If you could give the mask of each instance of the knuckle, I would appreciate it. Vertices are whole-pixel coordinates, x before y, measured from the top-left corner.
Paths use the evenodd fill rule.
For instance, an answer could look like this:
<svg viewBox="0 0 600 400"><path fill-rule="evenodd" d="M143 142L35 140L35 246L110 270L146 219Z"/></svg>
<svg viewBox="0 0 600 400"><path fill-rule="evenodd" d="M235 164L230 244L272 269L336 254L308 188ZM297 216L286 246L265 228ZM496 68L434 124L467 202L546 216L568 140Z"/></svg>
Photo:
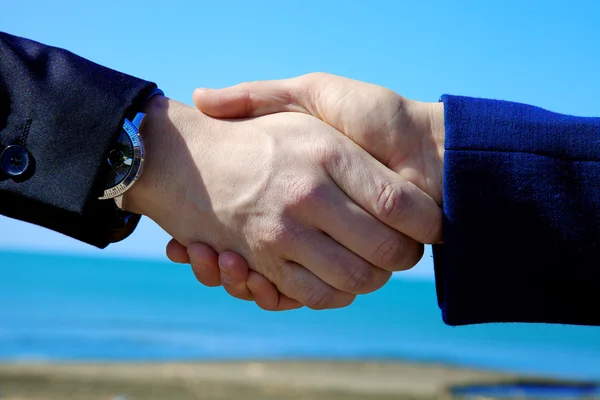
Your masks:
<svg viewBox="0 0 600 400"><path fill-rule="evenodd" d="M237 87L240 91L242 93L245 100L250 100L253 87L256 86L256 82L245 81L247 82L240 83Z"/></svg>
<svg viewBox="0 0 600 400"><path fill-rule="evenodd" d="M263 266L261 274L270 281L273 285L277 286L289 281L288 270L286 267L286 264L284 260L279 259L279 260L273 263L265 264ZM256 271L259 272L259 270Z"/></svg>
<svg viewBox="0 0 600 400"><path fill-rule="evenodd" d="M319 160L321 164L326 170L337 169L344 166L348 151L348 149L343 147L343 145L336 141L333 140L328 143L324 144L320 149L319 154Z"/></svg>
<svg viewBox="0 0 600 400"><path fill-rule="evenodd" d="M289 198L285 208L289 211L293 211L297 210L304 211L309 210L314 211L318 208L324 207L328 205L328 199L330 196L330 185L324 182L313 182L307 179L303 179L292 183L289 190Z"/></svg>
<svg viewBox="0 0 600 400"><path fill-rule="evenodd" d="M240 101L243 105L243 109L242 111L244 115L250 115L252 108L252 96L253 82L244 82L237 85L237 88L241 94L240 95Z"/></svg>
<svg viewBox="0 0 600 400"><path fill-rule="evenodd" d="M323 83L329 80L330 75L322 72L314 72L300 76L294 79L294 91L297 98L304 99L305 105L305 110L314 115L316 110L315 107L316 101L321 94L323 85Z"/></svg>
<svg viewBox="0 0 600 400"><path fill-rule="evenodd" d="M306 240L311 231L300 224L289 220L283 220L278 223L276 227L266 234L263 240L263 244L261 247L265 248L272 253L276 251L276 249L282 250L292 248L298 245Z"/></svg>
<svg viewBox="0 0 600 400"><path fill-rule="evenodd" d="M280 243L285 244L289 244L294 245L300 242L304 241L304 239L307 235L308 231L299 226L295 224L287 224L284 228L280 230L278 237Z"/></svg>
<svg viewBox="0 0 600 400"><path fill-rule="evenodd" d="M312 72L307 74L306 74L302 77L305 79L311 81L321 80L322 79L327 78L331 75L330 74L323 72Z"/></svg>
<svg viewBox="0 0 600 400"><path fill-rule="evenodd" d="M346 292L355 294L359 294L366 293L370 291L375 290L373 287L374 281L371 267L363 265L358 265L360 266L354 268L350 274L347 277L342 289Z"/></svg>
<svg viewBox="0 0 600 400"><path fill-rule="evenodd" d="M384 185L382 189L379 190L379 193L375 202L375 210L376 216L385 221L392 221L395 223L401 224L406 218L406 214L410 207L410 196L408 196L405 189L400 185L388 183Z"/></svg>
<svg viewBox="0 0 600 400"><path fill-rule="evenodd" d="M334 295L334 291L332 288L325 286L318 288L313 288L306 298L305 305L309 308L315 310L321 310L331 308L332 306Z"/></svg>
<svg viewBox="0 0 600 400"><path fill-rule="evenodd" d="M389 271L394 271L401 265L403 260L405 257L405 246L401 236L397 234L391 234L377 246L374 251L373 257L375 265Z"/></svg>
<svg viewBox="0 0 600 400"><path fill-rule="evenodd" d="M252 86L253 83L250 81L244 81L246 82L239 83L237 86L237 88L242 90L243 91L249 91Z"/></svg>

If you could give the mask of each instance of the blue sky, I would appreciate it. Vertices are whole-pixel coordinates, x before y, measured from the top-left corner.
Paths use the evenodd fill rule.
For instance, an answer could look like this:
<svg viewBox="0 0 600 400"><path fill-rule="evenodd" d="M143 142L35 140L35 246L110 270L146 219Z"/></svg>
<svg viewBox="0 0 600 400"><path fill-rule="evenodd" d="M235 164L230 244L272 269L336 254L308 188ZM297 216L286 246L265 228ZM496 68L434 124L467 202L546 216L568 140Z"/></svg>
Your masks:
<svg viewBox="0 0 600 400"><path fill-rule="evenodd" d="M559 112L600 117L600 1L443 1L439 0L393 1L309 0L293 2L274 1L127 1L105 0L101 2L21 0L6 1L0 14L0 30L64 48L108 67L156 82L169 96L188 103L194 87L221 87L248 80L285 78L315 71L325 71L386 86L407 97L425 101L435 101L444 93L504 99L529 103ZM0 232L11 232L10 237L0 236L0 247L86 252L101 255L131 254L142 257L162 257L168 236L146 219L130 239L100 251L49 231L0 217ZM427 256L415 272L419 275L431 275L431 259Z"/></svg>

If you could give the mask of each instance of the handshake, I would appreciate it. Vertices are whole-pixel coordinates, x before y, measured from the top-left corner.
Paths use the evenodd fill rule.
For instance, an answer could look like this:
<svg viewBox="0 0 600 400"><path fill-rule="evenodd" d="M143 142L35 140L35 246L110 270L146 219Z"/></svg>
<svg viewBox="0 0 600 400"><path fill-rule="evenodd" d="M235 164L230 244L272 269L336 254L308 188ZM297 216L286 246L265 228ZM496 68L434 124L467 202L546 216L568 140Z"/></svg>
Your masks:
<svg viewBox="0 0 600 400"><path fill-rule="evenodd" d="M144 173L136 185L125 194L124 205L129 211L149 216L174 238L167 246L167 254L172 261L191 264L196 278L207 286L223 285L232 296L253 301L266 310L284 310L306 306L313 309L337 308L350 305L357 295L374 291L387 283L393 271L409 270L423 255L423 245L442 242L442 186L444 143L444 103L423 103L407 99L385 88L328 74L316 73L286 80L247 83L220 90L197 89L193 95L197 109L160 96L154 97L145 108L147 116L141 131L147 154Z"/></svg>

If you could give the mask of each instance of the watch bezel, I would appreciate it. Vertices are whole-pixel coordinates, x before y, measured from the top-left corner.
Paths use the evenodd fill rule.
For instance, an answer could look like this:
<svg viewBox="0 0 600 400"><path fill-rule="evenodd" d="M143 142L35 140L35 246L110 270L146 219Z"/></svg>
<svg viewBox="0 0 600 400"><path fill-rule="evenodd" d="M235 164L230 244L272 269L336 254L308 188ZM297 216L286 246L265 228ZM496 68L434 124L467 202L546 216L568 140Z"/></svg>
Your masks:
<svg viewBox="0 0 600 400"><path fill-rule="evenodd" d="M104 190L103 196L99 197L100 200L114 199L122 195L134 185L142 173L144 158L144 149L142 140L139 134L139 127L145 115L142 113L138 113L133 122L126 118L122 128L126 133L131 141L133 148L133 158L130 170L129 171L123 180L114 186Z"/></svg>

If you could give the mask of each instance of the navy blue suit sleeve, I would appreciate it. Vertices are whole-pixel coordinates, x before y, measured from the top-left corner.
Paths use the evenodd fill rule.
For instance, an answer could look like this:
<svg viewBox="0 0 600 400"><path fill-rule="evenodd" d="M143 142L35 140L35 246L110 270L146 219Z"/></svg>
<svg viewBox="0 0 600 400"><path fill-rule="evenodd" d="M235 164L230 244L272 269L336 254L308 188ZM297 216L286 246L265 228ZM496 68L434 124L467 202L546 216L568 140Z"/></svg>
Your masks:
<svg viewBox="0 0 600 400"><path fill-rule="evenodd" d="M438 302L445 322L451 325L459 325L490 322L537 322L594 325L600 325L600 184L600 118L587 118L562 115L531 106L509 102L451 96L443 96L445 113L444 198L444 244L433 247Z"/></svg>
<svg viewBox="0 0 600 400"><path fill-rule="evenodd" d="M77 56L71 52L0 32L0 151L10 145L18 145L26 149L31 160L27 174L17 179L0 172L0 214L43 226L99 247L104 247L115 240L115 231L128 225L128 232L132 231L140 217L118 211L113 201L98 201L98 196L102 194L106 170L106 155L120 131L124 118L139 110L144 99L157 86L152 83L106 68Z"/></svg>

